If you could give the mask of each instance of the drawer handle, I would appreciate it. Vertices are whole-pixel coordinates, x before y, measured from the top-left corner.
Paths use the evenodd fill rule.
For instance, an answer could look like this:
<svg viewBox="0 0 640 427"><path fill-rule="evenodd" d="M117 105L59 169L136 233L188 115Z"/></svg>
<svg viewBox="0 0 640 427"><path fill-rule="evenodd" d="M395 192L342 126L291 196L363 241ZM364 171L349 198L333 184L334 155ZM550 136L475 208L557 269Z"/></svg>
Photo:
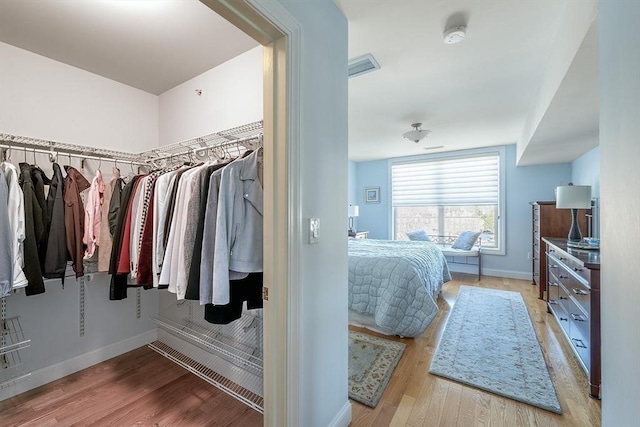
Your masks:
<svg viewBox="0 0 640 427"><path fill-rule="evenodd" d="M587 320L581 316L583 315L578 314L571 313L570 315L574 321L576 321L583 322Z"/></svg>
<svg viewBox="0 0 640 427"><path fill-rule="evenodd" d="M559 300L566 300L569 298L562 296L558 297L561 299Z"/></svg>
<svg viewBox="0 0 640 427"><path fill-rule="evenodd" d="M574 267L573 270L577 272L579 272L583 270L582 268Z"/></svg>
<svg viewBox="0 0 640 427"><path fill-rule="evenodd" d="M558 277L561 279L567 279L570 277L565 275L560 274Z"/></svg>
<svg viewBox="0 0 640 427"><path fill-rule="evenodd" d="M558 284L554 282L549 282L549 286L558 286Z"/></svg>
<svg viewBox="0 0 640 427"><path fill-rule="evenodd" d="M572 288L572 291L577 295L587 295L587 292L581 289L576 288Z"/></svg>
<svg viewBox="0 0 640 427"><path fill-rule="evenodd" d="M560 257L559 256L559 260L564 261L568 260L566 259L568 258Z"/></svg>
<svg viewBox="0 0 640 427"><path fill-rule="evenodd" d="M558 268L558 265L552 264L548 266L550 267L548 268Z"/></svg>
<svg viewBox="0 0 640 427"><path fill-rule="evenodd" d="M559 320L562 321L568 321L568 318L559 317Z"/></svg>
<svg viewBox="0 0 640 427"><path fill-rule="evenodd" d="M574 343L576 347L586 349L587 347L583 342L582 340L578 339L572 338L572 340Z"/></svg>
<svg viewBox="0 0 640 427"><path fill-rule="evenodd" d="M552 249L547 250L551 253L555 253L555 251L556 250Z"/></svg>

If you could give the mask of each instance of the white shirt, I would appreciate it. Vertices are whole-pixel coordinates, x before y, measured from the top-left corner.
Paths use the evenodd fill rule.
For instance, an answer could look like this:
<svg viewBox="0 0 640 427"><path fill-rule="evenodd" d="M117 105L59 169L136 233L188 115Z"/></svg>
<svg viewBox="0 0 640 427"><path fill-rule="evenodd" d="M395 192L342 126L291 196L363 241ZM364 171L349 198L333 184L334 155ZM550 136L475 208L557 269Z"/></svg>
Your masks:
<svg viewBox="0 0 640 427"><path fill-rule="evenodd" d="M6 178L8 189L8 209L10 225L10 229L12 236L14 260L13 285L13 289L19 288L27 286L28 282L23 272L24 262L24 244L26 228L25 221L24 202L24 198L22 190L19 185L19 171L13 164L3 161L0 165Z"/></svg>
<svg viewBox="0 0 640 427"><path fill-rule="evenodd" d="M164 245L165 223L168 212L169 196L173 187L178 169L161 175L156 181L154 192L153 228L152 249L152 260L153 286L158 288L161 269L163 264L165 249Z"/></svg>
<svg viewBox="0 0 640 427"><path fill-rule="evenodd" d="M194 180L200 168L205 166L196 167L184 172L178 184L176 199L165 257L161 275L161 283L169 283L168 291L175 293L178 300L184 299L187 284L188 274L185 269L184 246L185 231L187 226L185 213L191 197L191 191ZM168 280L168 282L163 281L163 279Z"/></svg>

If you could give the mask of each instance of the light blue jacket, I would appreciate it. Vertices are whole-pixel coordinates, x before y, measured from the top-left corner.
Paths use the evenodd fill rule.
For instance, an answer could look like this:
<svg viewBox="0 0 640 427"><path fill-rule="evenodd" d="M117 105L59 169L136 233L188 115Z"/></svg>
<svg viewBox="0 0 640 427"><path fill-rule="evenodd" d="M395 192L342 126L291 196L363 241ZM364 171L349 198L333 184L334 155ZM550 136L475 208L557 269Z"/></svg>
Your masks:
<svg viewBox="0 0 640 427"><path fill-rule="evenodd" d="M263 191L261 182L258 175L258 163L262 153L262 149L258 149L245 158L236 160L223 169L221 178L216 219L216 227L215 248L213 262L213 304L222 305L230 303L229 290L230 271L243 273L258 272L263 272Z"/></svg>

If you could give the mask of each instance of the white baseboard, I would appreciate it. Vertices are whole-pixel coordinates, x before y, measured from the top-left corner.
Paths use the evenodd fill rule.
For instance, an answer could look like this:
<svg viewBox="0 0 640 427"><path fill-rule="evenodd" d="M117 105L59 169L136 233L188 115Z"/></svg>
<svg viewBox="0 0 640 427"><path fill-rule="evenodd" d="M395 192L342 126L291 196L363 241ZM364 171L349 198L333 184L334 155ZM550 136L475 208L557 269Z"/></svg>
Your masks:
<svg viewBox="0 0 640 427"><path fill-rule="evenodd" d="M483 266L481 276L488 276L527 280L532 281L532 276L531 272L525 272L506 270L484 268ZM478 271L477 265L454 263L449 263L448 265L451 272L457 272L477 275Z"/></svg>
<svg viewBox="0 0 640 427"><path fill-rule="evenodd" d="M524 280L532 281L532 272L524 272L508 270L490 269L482 268L482 275L498 277L517 279Z"/></svg>
<svg viewBox="0 0 640 427"><path fill-rule="evenodd" d="M0 391L0 401L7 399L69 375L122 354L150 343L157 339L157 329L150 330L122 341L111 344L63 361L37 370L31 373L29 377L23 381L17 383Z"/></svg>
<svg viewBox="0 0 640 427"><path fill-rule="evenodd" d="M352 419L352 411L351 402L347 400L347 401L340 411L336 415L329 425L328 427L348 427Z"/></svg>

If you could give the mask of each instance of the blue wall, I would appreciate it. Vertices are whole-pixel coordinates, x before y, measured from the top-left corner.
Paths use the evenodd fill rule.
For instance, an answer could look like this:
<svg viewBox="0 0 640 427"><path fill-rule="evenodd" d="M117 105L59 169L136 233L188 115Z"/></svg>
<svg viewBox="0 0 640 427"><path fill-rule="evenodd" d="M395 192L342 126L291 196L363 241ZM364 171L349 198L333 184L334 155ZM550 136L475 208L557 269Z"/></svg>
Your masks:
<svg viewBox="0 0 640 427"><path fill-rule="evenodd" d="M505 166L506 180L506 255L487 255L483 257L483 271L486 275L531 279L531 262L527 256L531 249L532 240L531 231L531 201L554 200L554 190L556 186L569 182L572 178L572 166L568 163L536 166L516 167L516 145L507 145ZM376 239L391 239L391 221L390 172L389 160L374 161L357 163L355 170L355 187L357 202L360 207L359 230L370 232L369 237ZM381 200L380 204L364 204L364 187L379 186Z"/></svg>
<svg viewBox="0 0 640 427"><path fill-rule="evenodd" d="M599 202L600 198L600 151L598 146L572 162L572 182L577 185L590 185L592 188L592 198L596 199L596 209L593 210L593 223L591 235L598 238L600 234ZM587 230L583 230L583 235L587 236Z"/></svg>

